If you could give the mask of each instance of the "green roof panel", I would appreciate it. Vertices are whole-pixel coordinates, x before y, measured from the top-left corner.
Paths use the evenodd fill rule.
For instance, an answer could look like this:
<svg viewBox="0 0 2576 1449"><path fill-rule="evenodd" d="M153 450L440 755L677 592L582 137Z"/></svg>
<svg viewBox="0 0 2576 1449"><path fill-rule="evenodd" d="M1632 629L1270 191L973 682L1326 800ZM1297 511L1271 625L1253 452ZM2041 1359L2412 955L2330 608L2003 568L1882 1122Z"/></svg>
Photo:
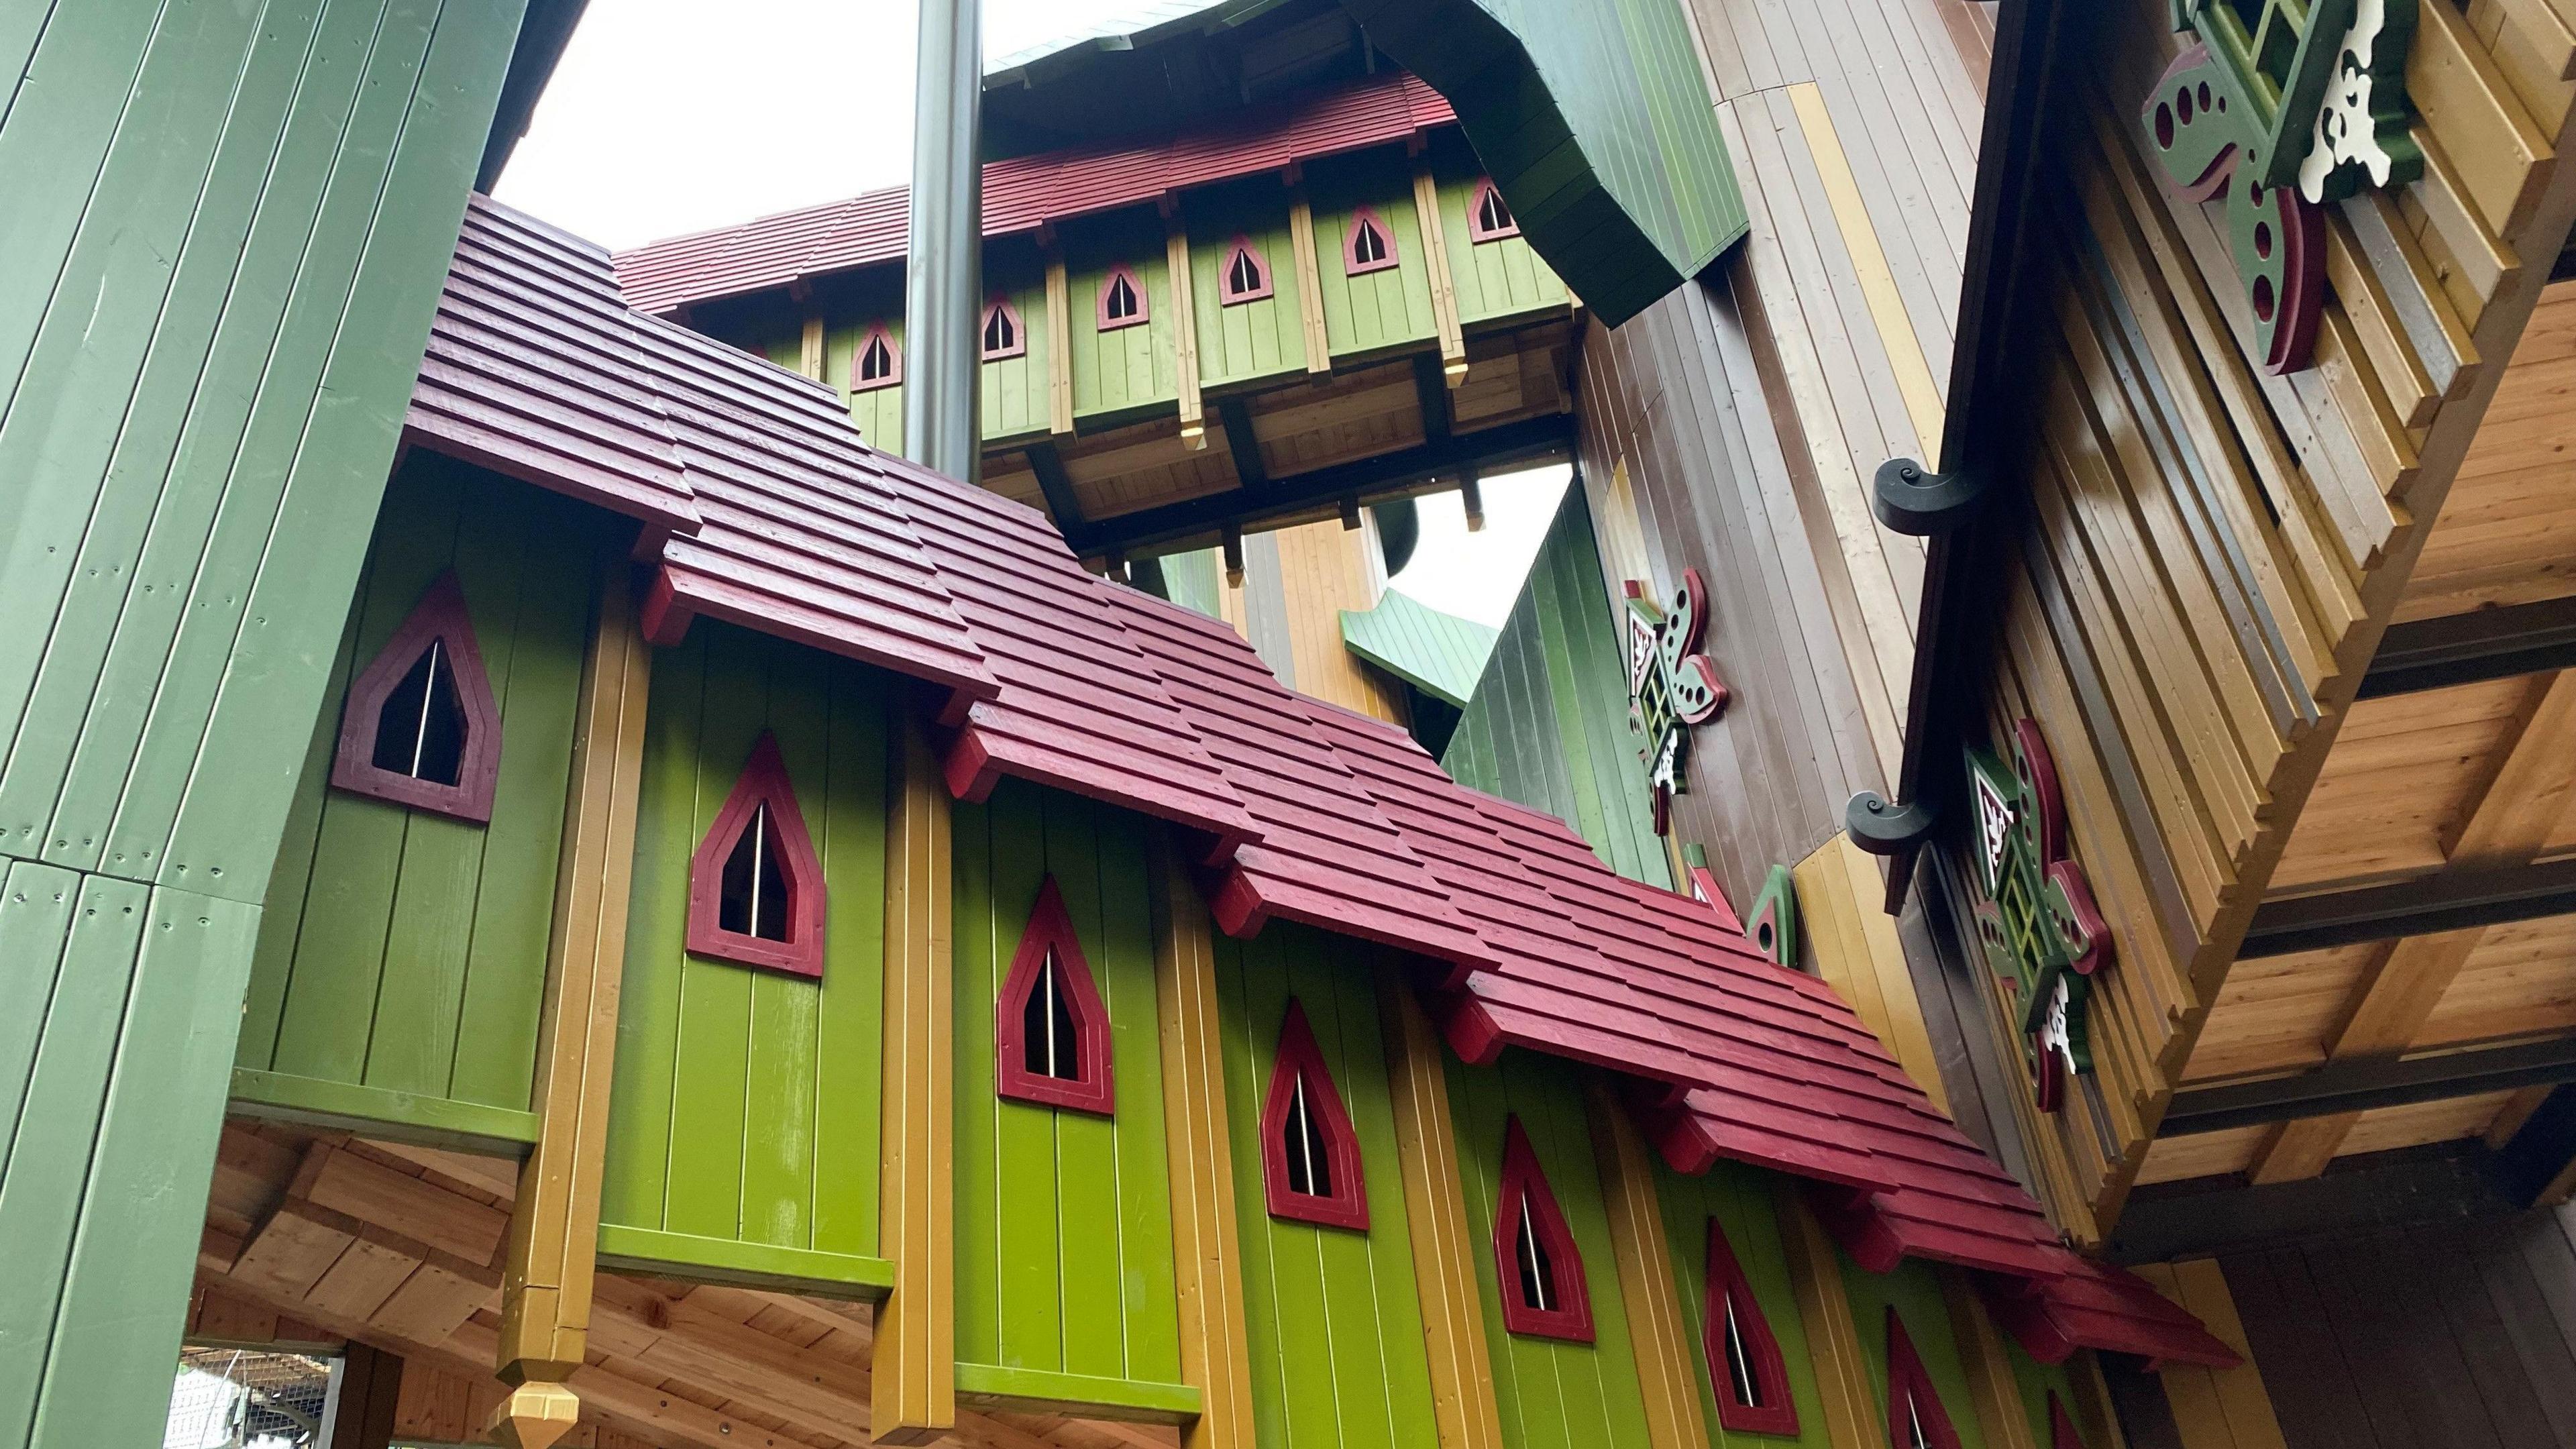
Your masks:
<svg viewBox="0 0 2576 1449"><path fill-rule="evenodd" d="M1366 611L1344 610L1340 615L1344 644L1355 656L1452 705L1464 708L1500 633L1494 628L1431 608L1397 590L1389 589L1376 607Z"/></svg>

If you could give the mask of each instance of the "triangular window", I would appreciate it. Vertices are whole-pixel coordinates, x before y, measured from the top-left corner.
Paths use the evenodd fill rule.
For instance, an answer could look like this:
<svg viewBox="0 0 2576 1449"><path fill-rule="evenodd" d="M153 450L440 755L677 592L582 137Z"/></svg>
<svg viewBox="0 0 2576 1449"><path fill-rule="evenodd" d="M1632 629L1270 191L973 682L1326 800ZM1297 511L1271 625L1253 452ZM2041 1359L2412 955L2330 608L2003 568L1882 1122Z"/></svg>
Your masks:
<svg viewBox="0 0 2576 1449"><path fill-rule="evenodd" d="M1098 300L1097 323L1099 331L1107 331L1145 323L1148 319L1147 294L1132 268L1124 262L1113 264L1103 282Z"/></svg>
<svg viewBox="0 0 2576 1449"><path fill-rule="evenodd" d="M691 954L810 977L821 976L825 889L821 866L804 824L791 781L774 738L765 732L757 741L733 789L692 856L686 944Z"/></svg>
<svg viewBox="0 0 2576 1449"><path fill-rule="evenodd" d="M1302 1006L1293 997L1287 1005L1261 1121L1266 1201L1271 1217L1363 1231L1370 1225L1364 1173L1354 1129Z"/></svg>
<svg viewBox="0 0 2576 1449"><path fill-rule="evenodd" d="M897 385L901 382L902 356L901 349L892 342L887 325L880 321L871 325L860 341L853 367L852 392L859 392Z"/></svg>
<svg viewBox="0 0 2576 1449"><path fill-rule="evenodd" d="M1233 305L1271 297L1274 291L1272 277L1266 261L1245 236L1237 235L1230 244L1223 263L1220 278L1220 305Z"/></svg>
<svg viewBox="0 0 2576 1449"><path fill-rule="evenodd" d="M982 320L980 337L982 361L992 361L1026 355L1026 338L1021 316L1006 297L996 296L987 303Z"/></svg>
<svg viewBox="0 0 2576 1449"><path fill-rule="evenodd" d="M1391 232L1374 208L1361 207L1354 216L1345 238L1346 274L1359 275L1395 267L1398 263Z"/></svg>
<svg viewBox="0 0 2576 1449"><path fill-rule="evenodd" d="M1055 880L1044 878L1019 945L996 1001L996 1091L1004 1098L1107 1115L1115 1111L1111 1033L1108 1015Z"/></svg>
<svg viewBox="0 0 2576 1449"><path fill-rule="evenodd" d="M1893 1305L1887 1312L1887 1363L1888 1439L1893 1449L1960 1449L1960 1441Z"/></svg>
<svg viewBox="0 0 2576 1449"><path fill-rule="evenodd" d="M2057 1394L2052 1390L2048 1395L2048 1405L2051 1423L2051 1449L2088 1449Z"/></svg>
<svg viewBox="0 0 2576 1449"><path fill-rule="evenodd" d="M378 655L349 686L331 780L337 788L477 823L490 821L501 741L498 713L458 581L451 570L436 578Z"/></svg>
<svg viewBox="0 0 2576 1449"><path fill-rule="evenodd" d="M1519 229L1497 186L1489 177L1479 182L1470 204L1469 217L1469 230L1472 243L1482 243L1520 235Z"/></svg>
<svg viewBox="0 0 2576 1449"><path fill-rule="evenodd" d="M1703 1340L1722 1427L1731 1430L1796 1436L1799 1431L1797 1414L1788 1389L1784 1360L1761 1307L1717 1218L1708 1221Z"/></svg>
<svg viewBox="0 0 2576 1449"><path fill-rule="evenodd" d="M1513 1333L1590 1343L1594 1334L1583 1265L1578 1248L1517 1116L1508 1120L1493 1240L1505 1325Z"/></svg>

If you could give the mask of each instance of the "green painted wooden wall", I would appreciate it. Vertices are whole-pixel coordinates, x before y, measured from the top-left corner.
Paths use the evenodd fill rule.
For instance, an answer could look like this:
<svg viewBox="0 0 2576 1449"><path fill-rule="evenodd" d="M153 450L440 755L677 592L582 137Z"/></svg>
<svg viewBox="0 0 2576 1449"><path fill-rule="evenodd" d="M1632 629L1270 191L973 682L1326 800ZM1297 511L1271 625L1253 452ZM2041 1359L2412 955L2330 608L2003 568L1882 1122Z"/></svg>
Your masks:
<svg viewBox="0 0 2576 1449"><path fill-rule="evenodd" d="M1436 337L1423 234L1413 195L1412 165L1400 149L1382 148L1368 152L1319 160L1307 167L1320 285L1328 343L1336 359L1417 347ZM1385 224L1399 265L1353 276L1348 272L1344 248L1351 224L1362 205L1372 209Z"/></svg>
<svg viewBox="0 0 2576 1449"><path fill-rule="evenodd" d="M1606 864L1633 879L1670 887L1670 865L1652 828L1652 810L1637 735L1629 728L1623 655L1583 490L1569 487L1441 763L1457 781L1560 816L1577 830Z"/></svg>
<svg viewBox="0 0 2576 1449"><path fill-rule="evenodd" d="M261 902L517 28L521 0L276 0L268 5L99 3L0 7L0 479L0 856L8 859L0 932L10 1005L0 1023L0 1353L0 1444L144 1444L160 1433L201 1225L186 1205L206 1197Z"/></svg>
<svg viewBox="0 0 2576 1449"><path fill-rule="evenodd" d="M1448 1084L1474 1256L1505 1443L1512 1449L1648 1449L1648 1431L1583 1094L1582 1068L1560 1059L1509 1049L1494 1067L1475 1067L1450 1059ZM1596 1340L1590 1345L1508 1333L1502 1321L1499 1268L1491 1248L1508 1119L1517 1115L1575 1240L1585 1274Z"/></svg>
<svg viewBox="0 0 2576 1449"><path fill-rule="evenodd" d="M1474 239L1468 221L1484 170L1462 144L1455 147L1434 146L1435 168L1442 219L1442 230L1462 324L1472 330L1481 323L1568 306L1573 295L1523 235L1480 241Z"/></svg>
<svg viewBox="0 0 2576 1449"><path fill-rule="evenodd" d="M604 1253L759 1281L804 1279L845 1293L882 1285L877 1243L888 725L901 693L886 676L854 663L719 623L700 621L680 648L658 653L651 687L602 1207ZM684 949L689 861L764 729L775 734L828 885L824 974L821 982L690 956Z"/></svg>
<svg viewBox="0 0 2576 1449"><path fill-rule="evenodd" d="M1151 209L1134 210L1067 221L1061 229L1068 273L1071 367L1076 421L1087 428L1131 420L1177 401L1176 333L1163 224ZM1148 297L1148 323L1102 332L1098 326L1098 298L1111 266L1122 262L1132 268Z"/></svg>
<svg viewBox="0 0 2576 1449"><path fill-rule="evenodd" d="M1217 972L1234 1190L1240 1234L1257 1437L1264 1449L1411 1449L1436 1442L1427 1358L1399 1167L1383 1037L1371 971L1380 962L1372 949L1304 927L1273 922L1254 940L1217 939ZM1367 1233L1271 1219L1266 1209L1260 1121L1282 1023L1291 997L1302 1004L1359 1140L1371 1219Z"/></svg>
<svg viewBox="0 0 2576 1449"><path fill-rule="evenodd" d="M955 1321L960 1362L1133 1383L1178 1384L1180 1363L1144 822L1131 814L1019 781L1004 781L985 805L959 804L953 817L956 1070ZM1110 1019L1115 1092L1114 1118L1001 1099L995 1093L995 1004L1045 877L1053 874Z"/></svg>
<svg viewBox="0 0 2576 1449"><path fill-rule="evenodd" d="M1831 1445L1806 1333L1799 1312L1774 1205L1775 1178L1740 1165L1721 1161L1705 1174L1687 1178L1657 1163L1659 1202L1701 1394L1702 1413L1713 1445L1802 1445L1817 1449ZM1798 1436L1731 1434L1721 1425L1706 1350L1707 1223L1713 1218L1720 1223L1780 1349L1801 1431Z"/></svg>
<svg viewBox="0 0 2576 1449"><path fill-rule="evenodd" d="M1959 1437L1962 1449L1985 1449L1986 1441L1976 1412L1937 1270L1924 1260L1907 1258L1890 1274L1871 1274L1838 1253L1864 1368L1877 1407L1876 1424L1887 1423L1886 1315L1891 1306L1901 1316L1907 1333ZM2043 1433L2036 1442L2049 1442Z"/></svg>
<svg viewBox="0 0 2576 1449"><path fill-rule="evenodd" d="M414 451L389 486L330 694L313 733L265 911L236 1060L233 1096L247 1102L382 1122L434 1140L455 1135L533 1142L531 1087L579 682L600 558L621 546L616 525L593 509L439 455ZM503 740L491 822L480 826L327 787L348 680L376 657L434 579L455 570L500 715Z"/></svg>
<svg viewBox="0 0 2576 1449"><path fill-rule="evenodd" d="M982 438L988 442L1045 433L1050 427L1051 354L1054 333L1048 313L1044 261L1031 240L1014 237L986 244L983 257L983 280L987 298L997 293L1007 297L1018 313L1026 335L1026 349L1020 356L981 363L978 398Z"/></svg>
<svg viewBox="0 0 2576 1449"><path fill-rule="evenodd" d="M1288 192L1272 177L1256 177L1188 194L1183 212L1190 240L1199 370L1203 388L1214 389L1303 372L1305 365L1301 293L1289 227ZM1270 297L1228 306L1222 302L1221 276L1238 234L1249 243L1269 270L1274 289Z"/></svg>

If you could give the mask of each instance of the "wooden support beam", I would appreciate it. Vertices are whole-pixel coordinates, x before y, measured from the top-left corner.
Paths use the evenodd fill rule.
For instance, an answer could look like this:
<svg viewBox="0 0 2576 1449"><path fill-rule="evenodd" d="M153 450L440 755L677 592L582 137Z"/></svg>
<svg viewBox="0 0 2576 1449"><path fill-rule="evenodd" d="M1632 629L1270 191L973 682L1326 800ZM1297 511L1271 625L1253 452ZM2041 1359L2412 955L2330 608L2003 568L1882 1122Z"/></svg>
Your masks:
<svg viewBox="0 0 2576 1449"><path fill-rule="evenodd" d="M1782 1178L1774 1184L1775 1209L1824 1414L1825 1443L1832 1449L1888 1449L1875 1389L1844 1285L1837 1247L1806 1201L1802 1184Z"/></svg>
<svg viewBox="0 0 2576 1449"><path fill-rule="evenodd" d="M1504 1443L1476 1271L1477 1243L1469 1230L1441 1039L1399 970L1376 973L1408 1229L1431 1372L1438 1449L1501 1449Z"/></svg>
<svg viewBox="0 0 2576 1449"><path fill-rule="evenodd" d="M580 1405L565 1381L585 1362L626 931L652 653L639 631L626 562L619 557L602 570L596 615L577 697L571 795L560 853L538 1054L541 1136L521 1169L504 1268L503 1323L496 1372L513 1390L489 1427L498 1439L519 1449L545 1449L576 1423Z"/></svg>
<svg viewBox="0 0 2576 1449"><path fill-rule="evenodd" d="M1410 358L1424 445L1445 444L1452 438L1453 420L1448 393L1437 356L1430 353L1416 353Z"/></svg>
<svg viewBox="0 0 2576 1449"><path fill-rule="evenodd" d="M1060 246L1050 241L1045 254L1045 280L1049 327L1047 360L1049 392L1049 431L1056 436L1070 436L1074 430L1070 307L1068 273Z"/></svg>
<svg viewBox="0 0 2576 1449"><path fill-rule="evenodd" d="M2365 699L2576 667L2576 596L2391 624L2368 668L2356 697Z"/></svg>
<svg viewBox="0 0 2576 1449"><path fill-rule="evenodd" d="M1454 280L1447 255L1437 186L1426 154L1416 156L1413 183L1442 370L1448 386L1454 388L1467 380L1468 366Z"/></svg>
<svg viewBox="0 0 2576 1449"><path fill-rule="evenodd" d="M2497 1177L2511 1200L2521 1206L2556 1207L2576 1196L2576 1086L2560 1085L2522 1114L2522 1119L2496 1153Z"/></svg>
<svg viewBox="0 0 2576 1449"><path fill-rule="evenodd" d="M1988 1449L2038 1449L2004 1338L1991 1320L1981 1296L1964 1271L1946 1264L1937 1271L1975 1414Z"/></svg>
<svg viewBox="0 0 2576 1449"><path fill-rule="evenodd" d="M950 800L925 725L907 713L895 735L890 761L884 966L884 1077L881 1138L881 1251L895 1264L895 1283L876 1320L872 1367L871 1434L877 1443L926 1444L940 1439L956 1425L953 1214L953 994Z"/></svg>
<svg viewBox="0 0 2576 1449"><path fill-rule="evenodd" d="M2158 1137L2173 1137L2462 1096L2548 1087L2576 1080L2576 1038L2555 1038L2535 1042L2415 1057L2358 1057L2332 1062L2311 1071L2253 1082L2190 1089L2176 1093L2158 1128Z"/></svg>
<svg viewBox="0 0 2576 1449"><path fill-rule="evenodd" d="M2294 1238L2352 1237L2430 1223L2450 1223L2506 1216L2518 1209L2495 1173L2495 1154L2474 1140L2347 1161L2326 1176L2259 1185L2158 1184L2134 1190L2110 1236L2106 1251L2115 1261L2132 1264L2269 1246Z"/></svg>
<svg viewBox="0 0 2576 1449"><path fill-rule="evenodd" d="M1069 533L1083 523L1080 501L1055 445L1051 442L1039 442L1024 449L1024 455L1050 513L1056 522L1059 532Z"/></svg>
<svg viewBox="0 0 2576 1449"><path fill-rule="evenodd" d="M2168 1297L2196 1315L2212 1333L2245 1359L2235 1368L2216 1370L2186 1365L2167 1368L2159 1375L2183 1449L2285 1449L2286 1441L2251 1351L2223 1274L2215 1260L2201 1259L2167 1265L2141 1265L2138 1271Z"/></svg>
<svg viewBox="0 0 2576 1449"><path fill-rule="evenodd" d="M799 371L805 377L818 381L823 380L825 368L825 341L824 320L819 312L809 312L803 319Z"/></svg>
<svg viewBox="0 0 2576 1449"><path fill-rule="evenodd" d="M1290 228L1298 291L1306 369L1311 374L1329 373L1332 363L1321 289L1321 276L1310 202L1301 183L1292 187L1290 210Z"/></svg>
<svg viewBox="0 0 2576 1449"><path fill-rule="evenodd" d="M330 1420L327 1442L333 1449L390 1449L396 1425L396 1411L404 1370L403 1358L354 1341L346 1346L328 1409Z"/></svg>
<svg viewBox="0 0 2576 1449"><path fill-rule="evenodd" d="M1180 439L1184 447L1195 451L1206 446L1194 310L1194 289L1190 246L1182 216L1175 207L1167 218L1167 269L1171 288L1170 311L1174 333Z"/></svg>
<svg viewBox="0 0 2576 1449"><path fill-rule="evenodd" d="M1692 1341L1677 1288L1652 1163L1645 1144L1606 1080L1596 1076L1586 1084L1587 1118L1601 1176L1615 1262L1647 1425L1647 1443L1655 1449L1704 1449L1709 1441Z"/></svg>
<svg viewBox="0 0 2576 1449"><path fill-rule="evenodd" d="M2491 869L2455 868L2388 885L2268 902L2259 909L2239 959L2284 955L2345 945L2576 913L2576 858Z"/></svg>
<svg viewBox="0 0 2576 1449"><path fill-rule="evenodd" d="M1257 494L1268 486L1269 478L1247 401L1241 395L1221 399L1218 404L1219 415L1225 431L1230 455L1241 489Z"/></svg>
<svg viewBox="0 0 2576 1449"><path fill-rule="evenodd" d="M1153 830L1149 868L1155 948L1157 1007L1180 1334L1182 1382L1200 1391L1201 1413L1182 1430L1181 1449L1255 1449L1255 1427L1233 1179L1211 923L1204 903L1167 829Z"/></svg>

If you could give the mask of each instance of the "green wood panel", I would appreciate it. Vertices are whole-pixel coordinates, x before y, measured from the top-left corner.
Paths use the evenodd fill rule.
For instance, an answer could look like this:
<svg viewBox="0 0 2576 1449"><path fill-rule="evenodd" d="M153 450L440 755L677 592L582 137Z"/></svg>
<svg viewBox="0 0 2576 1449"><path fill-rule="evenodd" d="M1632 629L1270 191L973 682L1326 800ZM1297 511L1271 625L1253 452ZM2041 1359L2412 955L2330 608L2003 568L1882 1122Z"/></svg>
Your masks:
<svg viewBox="0 0 2576 1449"><path fill-rule="evenodd" d="M1648 1431L1583 1095L1581 1068L1564 1061L1513 1049L1495 1067L1474 1067L1449 1059L1449 1096L1457 1136L1469 1238L1476 1267L1505 1443L1515 1449L1647 1449ZM1519 1118L1580 1253L1597 1341L1588 1345L1506 1332L1501 1311L1499 1267L1491 1249L1508 1119Z"/></svg>
<svg viewBox="0 0 2576 1449"><path fill-rule="evenodd" d="M1569 487L1441 763L1457 781L1560 816L1582 835L1602 860L1623 875L1660 886L1672 885L1669 862L1652 827L1652 804L1637 736L1629 726L1622 647L1583 492Z"/></svg>
<svg viewBox="0 0 2576 1449"><path fill-rule="evenodd" d="M1466 705L1500 633L1486 625L1430 608L1398 589L1390 588L1370 610L1340 610L1340 629L1345 646L1358 657L1385 670L1430 695L1454 706Z"/></svg>
<svg viewBox="0 0 2576 1449"><path fill-rule="evenodd" d="M1151 209L1068 221L1061 229L1067 265L1074 407L1077 423L1087 427L1126 421L1177 401L1176 333L1163 224ZM1098 297L1112 266L1121 262L1132 268L1146 294L1148 323L1102 331L1098 325Z"/></svg>
<svg viewBox="0 0 2576 1449"><path fill-rule="evenodd" d="M1075 796L1006 780L986 804L956 806L954 833L957 1352L962 1363L1143 1384L1176 1384L1181 1373L1144 831L1142 819ZM996 1002L1042 884L1054 877L1110 1019L1116 1113L1111 1117L999 1099L995 1091Z"/></svg>
<svg viewBox="0 0 2576 1449"><path fill-rule="evenodd" d="M1320 283L1329 349L1337 359L1417 346L1436 337L1421 221L1414 201L1411 165L1397 149L1381 148L1369 153L1315 161L1307 169ZM1362 206L1383 220L1399 264L1353 277L1344 254L1349 229Z"/></svg>
<svg viewBox="0 0 2576 1449"><path fill-rule="evenodd" d="M1470 226L1470 211L1484 172L1471 153L1459 154L1446 147L1435 150L1443 236L1462 324L1471 328L1481 323L1566 307L1572 297L1564 283L1537 253L1525 236L1509 236L1486 241L1475 241Z"/></svg>
<svg viewBox="0 0 2576 1449"><path fill-rule="evenodd" d="M1209 389L1301 372L1305 369L1301 290L1288 223L1289 193L1273 179L1264 177L1192 193L1185 201L1184 215L1191 246L1191 268L1201 384ZM1236 236L1244 237L1269 269L1274 291L1269 298L1223 306L1220 277Z"/></svg>
<svg viewBox="0 0 2576 1449"><path fill-rule="evenodd" d="M770 1270L816 1253L805 1272L826 1289L850 1281L846 1259L873 1257L877 1247L887 729L900 694L890 679L865 667L729 626L700 622L682 646L657 657L647 721L617 1057L602 1200L602 1224L664 1236L626 1239L668 1253L667 1267L708 1277L739 1271L745 1246ZM690 859L763 730L774 732L825 875L825 976L817 982L688 955L684 947Z"/></svg>
<svg viewBox="0 0 2576 1449"><path fill-rule="evenodd" d="M1657 1163L1658 1197L1702 1400L1703 1415L1713 1445L1797 1444L1822 1449L1831 1442L1775 1212L1772 1179L1761 1172L1723 1161L1699 1177L1684 1177ZM1705 1304L1707 1277L1707 1224L1713 1217L1720 1223L1780 1349L1800 1427L1799 1436L1729 1434L1720 1423L1707 1355Z"/></svg>
<svg viewBox="0 0 2576 1449"><path fill-rule="evenodd" d="M1053 341L1046 296L1044 261L1026 240L1013 238L986 245L983 258L984 284L988 300L994 294L1006 296L1017 311L1027 346L1020 356L981 363L978 399L982 439L989 441L1046 433L1051 423L1049 362Z"/></svg>
<svg viewBox="0 0 2576 1449"><path fill-rule="evenodd" d="M1982 1427L1977 1416L1937 1270L1922 1259L1907 1258L1891 1274L1870 1274L1838 1253L1868 1382L1877 1406L1877 1424L1887 1422L1887 1315L1891 1308L1901 1316L1907 1333L1959 1437L1962 1449L1986 1449ZM2036 1442L2048 1443L2044 1432Z"/></svg>
<svg viewBox="0 0 2576 1449"><path fill-rule="evenodd" d="M337 1099L378 1120L435 1129L443 1102L528 1112L581 667L599 558L618 547L612 525L571 501L433 454L413 453L390 487L336 675L342 682L315 726L261 933L236 1061L241 1068L290 1080L243 1079L242 1096L286 1109L309 1109L294 1088L306 1082L369 1088ZM326 787L347 678L380 650L437 575L452 568L459 577L503 726L499 774L490 824L475 825Z"/></svg>
<svg viewBox="0 0 2576 1449"><path fill-rule="evenodd" d="M1273 922L1254 941L1216 940L1216 970L1233 1179L1240 1235L1257 1441L1268 1449L1410 1449L1437 1441L1429 1373L1395 1141L1394 1119L1372 969L1393 969L1365 947L1303 927ZM1371 1219L1366 1234L1270 1218L1266 1209L1259 1125L1281 1027L1292 996L1302 1004L1359 1140Z"/></svg>

